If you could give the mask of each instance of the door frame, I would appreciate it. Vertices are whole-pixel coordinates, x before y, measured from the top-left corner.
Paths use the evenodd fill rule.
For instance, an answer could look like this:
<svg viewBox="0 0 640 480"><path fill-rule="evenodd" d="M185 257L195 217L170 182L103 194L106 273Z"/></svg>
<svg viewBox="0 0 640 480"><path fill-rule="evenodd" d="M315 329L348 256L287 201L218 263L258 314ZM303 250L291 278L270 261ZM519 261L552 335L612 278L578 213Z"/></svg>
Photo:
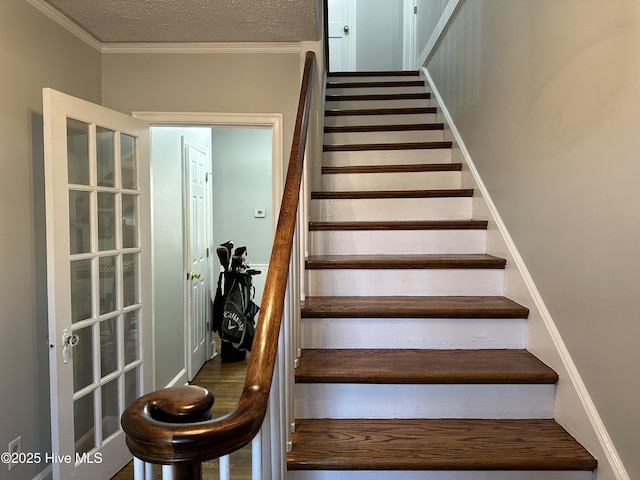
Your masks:
<svg viewBox="0 0 640 480"><path fill-rule="evenodd" d="M135 111L131 116L148 122L150 127L157 126L214 127L236 127L241 128L262 127L271 128L272 137L272 212L279 212L284 185L284 177L286 170L284 154L283 131L283 113L229 113L207 112L169 112ZM155 385L156 374L155 349L155 341L153 342L153 377L155 389L187 384L188 372L188 344L188 338L185 336L183 367L168 385ZM277 225L278 215L273 215L273 230ZM210 263L210 277L213 283L213 262ZM155 340L155 321L151 332ZM152 264L152 276L156 266ZM184 324L185 333L188 325Z"/></svg>

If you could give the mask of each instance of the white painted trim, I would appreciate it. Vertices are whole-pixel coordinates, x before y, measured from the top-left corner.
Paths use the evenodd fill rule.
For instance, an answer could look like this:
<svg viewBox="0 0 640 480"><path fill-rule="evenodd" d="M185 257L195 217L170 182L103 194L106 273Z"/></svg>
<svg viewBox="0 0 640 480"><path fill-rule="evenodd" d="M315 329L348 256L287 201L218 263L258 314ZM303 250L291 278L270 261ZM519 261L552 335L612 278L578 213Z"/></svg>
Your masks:
<svg viewBox="0 0 640 480"><path fill-rule="evenodd" d="M422 66L426 64L434 50L434 48L446 29L458 7L463 0L449 0L439 20L436 25L432 34L425 47L418 58L417 65Z"/></svg>
<svg viewBox="0 0 640 480"><path fill-rule="evenodd" d="M576 397L580 405L563 405L563 411L576 411L581 408L590 425L565 425L567 429L584 435L584 430L590 428L595 436L602 452L593 452L598 459L599 463L598 471L611 472L617 480L631 480L581 377L577 368L534 282L489 193L483 182L470 154L427 68L423 67L423 72L447 124L455 140L455 146L459 149L491 216L507 248L513 262L527 290L534 307L538 312L547 331L548 336L553 343L553 347L559 356L565 371L559 373L567 376ZM557 392L556 405L562 401L573 401L568 398L558 398L561 391ZM606 457L607 466L603 465L605 459L597 453L601 453Z"/></svg>
<svg viewBox="0 0 640 480"><path fill-rule="evenodd" d="M182 368L178 373L168 384L161 388L170 388L176 386L183 386L188 384L187 377L187 372L186 368Z"/></svg>
<svg viewBox="0 0 640 480"><path fill-rule="evenodd" d="M52 465L48 465L48 466L37 474L32 480L43 480L47 478L51 478L50 476L52 473Z"/></svg>
<svg viewBox="0 0 640 480"><path fill-rule="evenodd" d="M403 26L404 30L403 37L403 70L415 70L416 66L416 47L417 14L414 12L417 7L417 0L403 0Z"/></svg>
<svg viewBox="0 0 640 480"><path fill-rule="evenodd" d="M283 114L257 113L225 113L203 112L147 112L141 111L132 113L133 117L142 119L152 124L177 124L200 125L237 126L270 126L272 130L272 160L273 164L272 191L272 207L274 212L279 211L282 191L284 183L284 172L283 119ZM277 216L274 215L273 223L274 231L277 224Z"/></svg>
<svg viewBox="0 0 640 480"><path fill-rule="evenodd" d="M96 50L102 52L103 44L98 40L61 13L43 0L25 0L31 5L42 13L90 46Z"/></svg>
<svg viewBox="0 0 640 480"><path fill-rule="evenodd" d="M301 50L301 43L272 43L268 42L262 43L240 42L213 42L211 43L105 43L101 44L101 52L110 54L117 53L177 53L181 54L192 53L246 53L253 54L257 53L286 54L298 54Z"/></svg>

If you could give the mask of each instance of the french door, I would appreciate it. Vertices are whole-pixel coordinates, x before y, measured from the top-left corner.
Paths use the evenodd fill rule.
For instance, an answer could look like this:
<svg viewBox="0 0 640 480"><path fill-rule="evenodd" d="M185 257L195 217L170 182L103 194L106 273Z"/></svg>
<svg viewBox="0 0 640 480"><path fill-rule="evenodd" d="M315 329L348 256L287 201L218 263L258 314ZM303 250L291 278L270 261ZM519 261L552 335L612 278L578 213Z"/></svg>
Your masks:
<svg viewBox="0 0 640 480"><path fill-rule="evenodd" d="M75 478L108 479L131 459L120 424L120 416L129 403L152 388L151 349L152 290L151 285L149 166L148 123L46 88L43 93L44 115L48 301L52 431L53 475L56 480Z"/></svg>

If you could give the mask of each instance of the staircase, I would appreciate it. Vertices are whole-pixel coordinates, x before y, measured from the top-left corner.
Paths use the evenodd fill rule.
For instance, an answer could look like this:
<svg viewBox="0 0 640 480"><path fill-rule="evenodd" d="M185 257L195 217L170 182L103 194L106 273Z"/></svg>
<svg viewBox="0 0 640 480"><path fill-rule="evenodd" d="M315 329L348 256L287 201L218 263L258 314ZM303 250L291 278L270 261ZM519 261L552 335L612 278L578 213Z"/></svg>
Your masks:
<svg viewBox="0 0 640 480"><path fill-rule="evenodd" d="M302 355L295 376L296 430L287 460L289 480L345 479L524 480L585 480L593 478L596 460L552 418L557 374L525 349L526 308L503 296L505 260L485 253L486 221L472 219L472 190L461 188L461 164L452 163L451 143L443 140L443 125L437 122L427 89L416 71L330 74L327 87L322 190L311 193L310 252L306 265L309 287L302 309L301 331Z"/></svg>

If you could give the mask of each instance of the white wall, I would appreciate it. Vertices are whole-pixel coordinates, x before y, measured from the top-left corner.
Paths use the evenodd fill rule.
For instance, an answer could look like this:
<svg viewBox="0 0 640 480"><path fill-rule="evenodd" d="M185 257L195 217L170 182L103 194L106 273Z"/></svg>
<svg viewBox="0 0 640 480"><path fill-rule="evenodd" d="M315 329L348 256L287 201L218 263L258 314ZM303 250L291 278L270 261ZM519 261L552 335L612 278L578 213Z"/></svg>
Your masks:
<svg viewBox="0 0 640 480"><path fill-rule="evenodd" d="M640 394L640 325L637 302L640 279L640 218L637 195L640 172L637 107L640 103L640 3L634 0L563 0L465 0L428 65L429 69L485 183L550 312L631 479L640 477L640 418L637 399Z"/></svg>
<svg viewBox="0 0 640 480"><path fill-rule="evenodd" d="M10 441L22 435L22 452L51 452L50 425L46 277L46 246L45 241L42 118L42 87L51 87L99 104L101 97L101 65L99 53L47 18L23 0L1 0L0 5L0 91L0 223L0 328L0 386L0 451L5 451ZM47 465L22 465L8 471L6 465L0 464L0 477L7 480L32 478Z"/></svg>
<svg viewBox="0 0 640 480"><path fill-rule="evenodd" d="M416 48L418 55L421 53L426 46L433 32L435 27L449 0L417 0L418 11L417 16Z"/></svg>

